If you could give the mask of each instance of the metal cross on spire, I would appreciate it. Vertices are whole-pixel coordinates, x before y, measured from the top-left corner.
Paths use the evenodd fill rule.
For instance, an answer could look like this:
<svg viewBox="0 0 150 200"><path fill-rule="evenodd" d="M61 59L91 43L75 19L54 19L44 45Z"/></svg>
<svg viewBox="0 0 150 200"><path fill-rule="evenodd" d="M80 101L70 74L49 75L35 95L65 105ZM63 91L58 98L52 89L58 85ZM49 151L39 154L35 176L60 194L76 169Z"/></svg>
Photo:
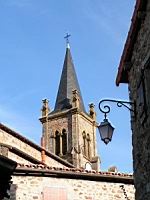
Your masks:
<svg viewBox="0 0 150 200"><path fill-rule="evenodd" d="M67 40L66 41L67 48L70 48L69 43L69 38L71 35L67 33L66 32L66 36L63 38Z"/></svg>

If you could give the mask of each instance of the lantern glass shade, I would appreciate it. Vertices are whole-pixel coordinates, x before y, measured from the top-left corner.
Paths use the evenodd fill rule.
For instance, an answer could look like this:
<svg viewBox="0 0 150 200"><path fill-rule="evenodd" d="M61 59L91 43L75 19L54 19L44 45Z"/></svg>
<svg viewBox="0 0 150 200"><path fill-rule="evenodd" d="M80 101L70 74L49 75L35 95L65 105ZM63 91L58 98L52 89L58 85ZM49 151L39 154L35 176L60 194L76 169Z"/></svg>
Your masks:
<svg viewBox="0 0 150 200"><path fill-rule="evenodd" d="M108 119L104 119L104 121L100 123L100 126L99 124L98 128L102 142L103 140L105 144L107 144L111 141L114 129L114 128L108 121Z"/></svg>

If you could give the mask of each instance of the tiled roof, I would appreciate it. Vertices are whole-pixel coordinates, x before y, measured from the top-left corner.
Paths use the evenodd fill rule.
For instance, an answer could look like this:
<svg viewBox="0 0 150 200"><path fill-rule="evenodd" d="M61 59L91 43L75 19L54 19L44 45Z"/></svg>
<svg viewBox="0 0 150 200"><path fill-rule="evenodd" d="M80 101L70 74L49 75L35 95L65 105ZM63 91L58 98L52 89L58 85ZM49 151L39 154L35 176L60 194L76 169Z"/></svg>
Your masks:
<svg viewBox="0 0 150 200"><path fill-rule="evenodd" d="M44 165L30 164L19 164L18 162L17 169L36 169L41 170L52 171L56 171L71 172L80 174L81 173L87 174L100 175L113 176L124 177L128 177L133 178L133 174L124 173L118 172L107 172L101 171L91 170L87 170L78 168L74 168L60 167L56 167Z"/></svg>

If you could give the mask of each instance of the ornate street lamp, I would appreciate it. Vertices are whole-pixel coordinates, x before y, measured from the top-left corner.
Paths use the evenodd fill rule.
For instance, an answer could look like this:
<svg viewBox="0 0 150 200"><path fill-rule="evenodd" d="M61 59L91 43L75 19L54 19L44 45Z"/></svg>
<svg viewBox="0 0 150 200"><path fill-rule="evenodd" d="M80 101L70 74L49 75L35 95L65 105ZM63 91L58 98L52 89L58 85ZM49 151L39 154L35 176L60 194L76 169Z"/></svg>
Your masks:
<svg viewBox="0 0 150 200"><path fill-rule="evenodd" d="M104 105L102 109L101 105L102 103L107 102L111 102L116 103L118 107L122 107L123 106L127 108L127 109L135 114L135 103L126 101L114 100L108 99L104 99L99 102L99 109L103 114L104 112L104 118L103 122L101 122L99 126L98 127L98 128L102 142L103 140L105 144L108 144L112 139L114 128L108 120L107 117L107 115L110 111L110 106L106 105Z"/></svg>
<svg viewBox="0 0 150 200"><path fill-rule="evenodd" d="M111 141L114 129L114 128L108 120L108 119L105 118L103 121L104 122L101 122L99 126L98 127L98 128L100 135L102 141L106 144L107 144Z"/></svg>

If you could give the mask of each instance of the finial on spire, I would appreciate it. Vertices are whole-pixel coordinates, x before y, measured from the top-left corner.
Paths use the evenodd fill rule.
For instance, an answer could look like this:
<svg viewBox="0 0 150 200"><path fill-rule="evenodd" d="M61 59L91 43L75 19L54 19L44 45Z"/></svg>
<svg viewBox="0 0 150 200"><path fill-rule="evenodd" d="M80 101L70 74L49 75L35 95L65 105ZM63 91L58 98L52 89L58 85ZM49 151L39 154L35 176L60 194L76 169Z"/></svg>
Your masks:
<svg viewBox="0 0 150 200"><path fill-rule="evenodd" d="M70 48L69 42L69 38L71 35L67 33L66 32L66 36L63 38L67 40L66 41L67 48Z"/></svg>

